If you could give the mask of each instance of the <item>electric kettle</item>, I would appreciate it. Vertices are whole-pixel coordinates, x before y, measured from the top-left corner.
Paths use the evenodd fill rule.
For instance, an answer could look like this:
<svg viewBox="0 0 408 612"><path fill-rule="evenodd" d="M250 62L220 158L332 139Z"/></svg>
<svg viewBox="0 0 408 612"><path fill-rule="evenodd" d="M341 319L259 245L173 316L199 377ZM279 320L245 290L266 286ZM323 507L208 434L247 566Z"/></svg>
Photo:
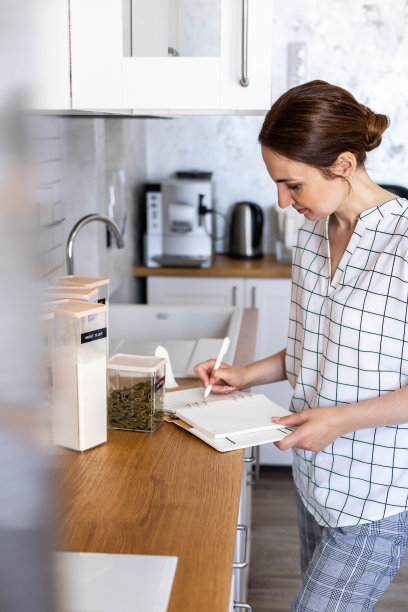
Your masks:
<svg viewBox="0 0 408 612"><path fill-rule="evenodd" d="M234 205L231 219L228 256L232 258L241 259L254 259L263 257L262 248L262 237L264 218L262 208L257 204L250 202L239 202Z"/></svg>

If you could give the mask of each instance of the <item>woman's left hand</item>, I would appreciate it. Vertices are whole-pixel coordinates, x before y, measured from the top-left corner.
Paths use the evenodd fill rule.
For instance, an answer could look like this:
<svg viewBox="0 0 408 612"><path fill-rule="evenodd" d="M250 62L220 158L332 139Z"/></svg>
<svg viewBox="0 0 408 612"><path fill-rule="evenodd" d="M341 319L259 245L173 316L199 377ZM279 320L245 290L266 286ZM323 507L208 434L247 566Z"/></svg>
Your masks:
<svg viewBox="0 0 408 612"><path fill-rule="evenodd" d="M331 407L316 407L311 409L307 409L289 416L283 417L272 417L273 422L282 426L295 426L294 431L275 444L280 450L286 450L293 447L314 452L318 452L324 449L335 440L346 432L344 429L344 420L342 417L342 406L333 406Z"/></svg>

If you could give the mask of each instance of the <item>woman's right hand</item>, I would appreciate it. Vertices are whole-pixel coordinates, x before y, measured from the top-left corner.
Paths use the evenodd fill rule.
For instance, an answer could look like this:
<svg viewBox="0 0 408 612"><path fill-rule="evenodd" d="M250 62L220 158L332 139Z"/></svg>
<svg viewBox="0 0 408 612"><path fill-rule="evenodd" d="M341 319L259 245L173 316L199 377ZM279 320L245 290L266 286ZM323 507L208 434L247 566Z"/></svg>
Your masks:
<svg viewBox="0 0 408 612"><path fill-rule="evenodd" d="M194 371L200 378L204 386L212 385L211 392L221 394L227 394L232 392L245 386L245 367L234 367L224 363L221 363L220 368L216 370L212 370L215 364L215 359L210 359L195 366Z"/></svg>

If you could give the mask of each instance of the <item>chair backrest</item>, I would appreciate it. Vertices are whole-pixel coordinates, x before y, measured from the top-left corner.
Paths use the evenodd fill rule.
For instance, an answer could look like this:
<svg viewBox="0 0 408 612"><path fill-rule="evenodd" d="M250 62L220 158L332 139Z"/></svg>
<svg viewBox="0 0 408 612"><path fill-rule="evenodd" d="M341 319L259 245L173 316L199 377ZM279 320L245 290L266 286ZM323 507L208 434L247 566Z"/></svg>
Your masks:
<svg viewBox="0 0 408 612"><path fill-rule="evenodd" d="M406 198L408 199L408 188L405 187L400 185L388 184L380 184L379 186L393 193L397 196L401 197Z"/></svg>

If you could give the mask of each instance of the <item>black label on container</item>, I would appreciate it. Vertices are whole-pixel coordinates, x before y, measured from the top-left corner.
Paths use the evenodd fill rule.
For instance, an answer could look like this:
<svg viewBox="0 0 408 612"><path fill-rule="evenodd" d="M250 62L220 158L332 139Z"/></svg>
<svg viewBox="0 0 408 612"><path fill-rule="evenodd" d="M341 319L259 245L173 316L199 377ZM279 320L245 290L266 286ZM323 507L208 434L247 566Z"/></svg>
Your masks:
<svg viewBox="0 0 408 612"><path fill-rule="evenodd" d="M98 304L106 304L106 298L100 298L102 299L98 299Z"/></svg>
<svg viewBox="0 0 408 612"><path fill-rule="evenodd" d="M84 333L81 334L81 344L97 340L102 338L106 338L107 336L107 327L92 331L91 331Z"/></svg>
<svg viewBox="0 0 408 612"><path fill-rule="evenodd" d="M165 381L165 377L159 378L156 382L154 387L156 392L164 385Z"/></svg>

